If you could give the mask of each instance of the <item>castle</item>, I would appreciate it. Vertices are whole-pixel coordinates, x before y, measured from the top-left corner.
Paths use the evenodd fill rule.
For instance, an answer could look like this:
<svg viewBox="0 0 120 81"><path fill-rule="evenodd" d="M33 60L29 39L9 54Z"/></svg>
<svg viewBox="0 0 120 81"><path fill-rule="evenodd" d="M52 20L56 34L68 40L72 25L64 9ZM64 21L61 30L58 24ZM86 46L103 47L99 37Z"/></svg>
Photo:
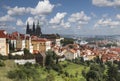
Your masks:
<svg viewBox="0 0 120 81"><path fill-rule="evenodd" d="M60 35L58 34L43 34L41 30L41 28L39 22L38 20L37 25L35 25L34 21L33 23L32 30L30 27L29 22L27 22L26 34L29 34L31 37L32 35L37 36L42 38L53 39L60 38Z"/></svg>

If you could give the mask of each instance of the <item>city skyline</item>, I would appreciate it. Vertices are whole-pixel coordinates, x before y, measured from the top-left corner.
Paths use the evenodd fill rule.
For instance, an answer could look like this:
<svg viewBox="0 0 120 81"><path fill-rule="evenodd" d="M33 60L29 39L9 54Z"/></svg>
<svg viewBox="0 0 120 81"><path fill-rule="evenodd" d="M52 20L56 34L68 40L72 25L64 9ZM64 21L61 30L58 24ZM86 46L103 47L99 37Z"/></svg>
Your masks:
<svg viewBox="0 0 120 81"><path fill-rule="evenodd" d="M25 1L23 0L0 0L0 29L4 29L8 31L9 32L18 31L24 33L25 33L26 28L27 24L25 23L29 22L32 28L33 20L36 24L38 20L39 20L41 27L43 33L50 33L69 34L88 35L116 35L114 34L120 35L120 11L120 0L77 0L34 0Z"/></svg>

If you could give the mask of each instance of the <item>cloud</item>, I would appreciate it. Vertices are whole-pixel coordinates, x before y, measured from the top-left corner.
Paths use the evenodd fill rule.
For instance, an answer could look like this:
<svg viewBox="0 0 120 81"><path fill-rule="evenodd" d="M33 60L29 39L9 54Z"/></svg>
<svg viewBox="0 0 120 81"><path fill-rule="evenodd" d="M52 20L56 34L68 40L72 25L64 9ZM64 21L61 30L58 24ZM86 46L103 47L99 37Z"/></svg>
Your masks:
<svg viewBox="0 0 120 81"><path fill-rule="evenodd" d="M31 8L31 14L36 15L43 15L51 13L54 7L55 6L48 1L50 0L45 0L43 1L39 1L36 7L35 8Z"/></svg>
<svg viewBox="0 0 120 81"><path fill-rule="evenodd" d="M103 7L107 7L105 6L110 7L119 7L120 5L120 0L92 0L92 4L96 6Z"/></svg>
<svg viewBox="0 0 120 81"><path fill-rule="evenodd" d="M26 23L29 22L29 25L32 25L35 20L33 17L28 17L28 20L27 18Z"/></svg>
<svg viewBox="0 0 120 81"><path fill-rule="evenodd" d="M8 11L7 13L10 15L25 15L23 14L28 13L29 15L29 13L33 15L39 15L39 16L43 15L47 15L52 12L55 5L51 4L49 0L45 0L43 1L39 1L35 8L29 7L21 7L15 6L17 7L12 8L8 6L5 6L5 8L9 10Z"/></svg>
<svg viewBox="0 0 120 81"><path fill-rule="evenodd" d="M63 18L64 20L64 16L65 17L67 13L66 12L60 13L58 12L55 17L50 20L49 23L54 24L60 24Z"/></svg>
<svg viewBox="0 0 120 81"><path fill-rule="evenodd" d="M7 28L7 24L5 23L0 23L0 29L2 29Z"/></svg>
<svg viewBox="0 0 120 81"><path fill-rule="evenodd" d="M65 22L64 19L67 14L66 12L59 13L59 11L54 17L50 19L49 24L52 28L59 28L57 29L62 28L70 28L71 26L70 22Z"/></svg>
<svg viewBox="0 0 120 81"><path fill-rule="evenodd" d="M63 5L59 3L54 6L57 7L62 6Z"/></svg>
<svg viewBox="0 0 120 81"><path fill-rule="evenodd" d="M21 19L18 19L16 23L16 25L20 26L24 26L25 25Z"/></svg>
<svg viewBox="0 0 120 81"><path fill-rule="evenodd" d="M79 12L71 14L69 18L68 17L68 21L72 24L74 24L74 25L77 29L81 29L81 27L82 27L87 24L88 24L89 20L90 22L91 17L87 16L84 12L85 11L80 11L82 12Z"/></svg>
<svg viewBox="0 0 120 81"><path fill-rule="evenodd" d="M105 27L109 27L114 28L112 27L120 26L120 22L118 21L113 21L113 20L109 18L110 19L105 19L101 18L103 19L98 20L94 26L95 27L101 27L99 26Z"/></svg>
<svg viewBox="0 0 120 81"><path fill-rule="evenodd" d="M97 18L97 15L95 13L91 12L91 16L95 18Z"/></svg>
<svg viewBox="0 0 120 81"><path fill-rule="evenodd" d="M22 15L26 13L27 13L26 8L24 7L20 7L20 8L17 6L13 8L7 8L9 9L7 13L10 15Z"/></svg>
<svg viewBox="0 0 120 81"><path fill-rule="evenodd" d="M108 15L110 14L106 13L101 16L104 18L106 18L110 16Z"/></svg>
<svg viewBox="0 0 120 81"><path fill-rule="evenodd" d="M6 23L4 23L0 22L0 26L6 26Z"/></svg>
<svg viewBox="0 0 120 81"><path fill-rule="evenodd" d="M10 16L11 15L7 15L0 17L0 22L10 22L15 21L15 18Z"/></svg>
<svg viewBox="0 0 120 81"><path fill-rule="evenodd" d="M28 17L25 24L27 24L28 21L29 23L29 25L33 25L33 23L34 21L36 25L37 24L39 20L39 24L43 26L44 24L45 26L49 23L48 22L45 16L35 16L33 17Z"/></svg>
<svg viewBox="0 0 120 81"><path fill-rule="evenodd" d="M0 23L0 29L7 30L7 31L11 31L12 29L12 31L16 29L17 28L9 24L4 23Z"/></svg>
<svg viewBox="0 0 120 81"><path fill-rule="evenodd" d="M117 13L116 18L120 20L120 14L118 14Z"/></svg>
<svg viewBox="0 0 120 81"><path fill-rule="evenodd" d="M64 22L64 20L62 20L60 25L65 28L70 28L71 26L70 22Z"/></svg>
<svg viewBox="0 0 120 81"><path fill-rule="evenodd" d="M87 16L84 12L85 11L80 11L82 12L73 13L68 20L70 22L75 22L79 21L84 22L88 22L91 18Z"/></svg>
<svg viewBox="0 0 120 81"><path fill-rule="evenodd" d="M51 20L50 18L49 25L53 28L65 28L66 29L76 27L74 28L81 29L79 28L84 27L82 26L88 24L88 23L91 18L92 17L87 16L84 12L85 11L81 11L81 12L74 13L70 15L66 20L65 17L67 14L66 12L59 13L59 12L55 15L57 16L54 16Z"/></svg>

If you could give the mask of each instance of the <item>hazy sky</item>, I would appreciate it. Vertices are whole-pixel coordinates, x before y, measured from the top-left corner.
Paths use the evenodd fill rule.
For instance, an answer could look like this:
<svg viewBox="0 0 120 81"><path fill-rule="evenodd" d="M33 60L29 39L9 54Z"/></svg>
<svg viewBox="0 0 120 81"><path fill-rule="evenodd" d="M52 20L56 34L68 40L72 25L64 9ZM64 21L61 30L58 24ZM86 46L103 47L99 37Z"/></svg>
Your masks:
<svg viewBox="0 0 120 81"><path fill-rule="evenodd" d="M67 34L71 34L90 35L109 35L120 34L120 0L0 0L0 29L4 29L8 31L8 32L17 31L22 32L20 33L25 33L26 25L27 20L31 26L32 28L32 24L34 20L36 24L38 20L39 20L42 30L43 33L52 33Z"/></svg>

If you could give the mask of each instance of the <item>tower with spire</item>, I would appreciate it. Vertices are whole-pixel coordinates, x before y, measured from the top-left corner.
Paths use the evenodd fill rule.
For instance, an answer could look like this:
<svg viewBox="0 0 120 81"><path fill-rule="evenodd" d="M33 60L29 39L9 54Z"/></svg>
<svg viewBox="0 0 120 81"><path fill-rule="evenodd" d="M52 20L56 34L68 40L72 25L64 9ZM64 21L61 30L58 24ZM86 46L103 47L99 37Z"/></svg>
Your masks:
<svg viewBox="0 0 120 81"><path fill-rule="evenodd" d="M35 31L36 31L35 27L35 23L33 22L32 34L35 35Z"/></svg>
<svg viewBox="0 0 120 81"><path fill-rule="evenodd" d="M26 34L30 34L29 22L27 22Z"/></svg>
<svg viewBox="0 0 120 81"><path fill-rule="evenodd" d="M42 35L41 28L39 24L39 21L38 21L36 29L36 34L37 36L41 36Z"/></svg>

